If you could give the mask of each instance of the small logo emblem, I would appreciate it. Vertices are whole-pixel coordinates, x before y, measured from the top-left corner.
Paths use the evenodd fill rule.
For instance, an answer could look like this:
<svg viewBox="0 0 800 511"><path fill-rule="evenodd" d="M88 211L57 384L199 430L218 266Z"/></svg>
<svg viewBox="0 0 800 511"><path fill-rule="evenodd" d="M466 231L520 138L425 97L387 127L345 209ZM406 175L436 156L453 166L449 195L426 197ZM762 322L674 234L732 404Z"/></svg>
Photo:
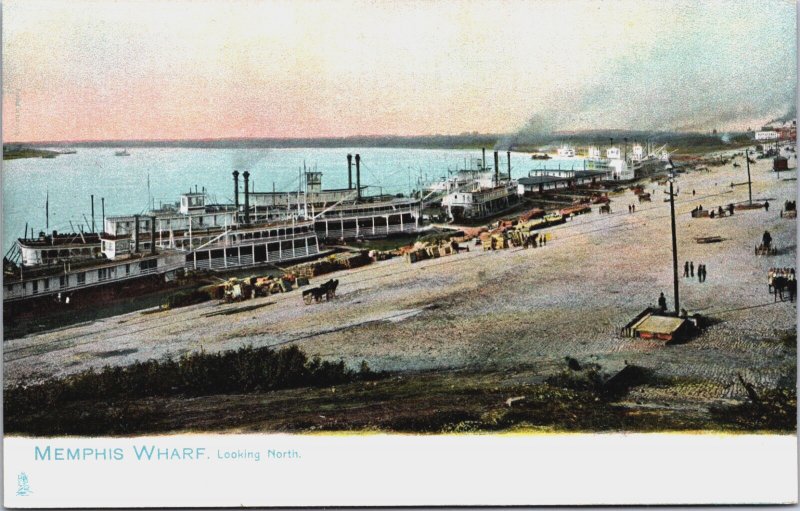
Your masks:
<svg viewBox="0 0 800 511"><path fill-rule="evenodd" d="M28 496L32 494L28 477L25 472L18 473L18 486L16 494L18 496Z"/></svg>

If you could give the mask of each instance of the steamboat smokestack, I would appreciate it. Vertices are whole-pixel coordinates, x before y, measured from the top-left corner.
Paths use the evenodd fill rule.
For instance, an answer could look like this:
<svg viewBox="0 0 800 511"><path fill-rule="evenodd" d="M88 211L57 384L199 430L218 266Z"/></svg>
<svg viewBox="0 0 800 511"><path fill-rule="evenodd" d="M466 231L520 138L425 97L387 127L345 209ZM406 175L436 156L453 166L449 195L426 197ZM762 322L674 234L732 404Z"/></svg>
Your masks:
<svg viewBox="0 0 800 511"><path fill-rule="evenodd" d="M360 154L356 154L355 156L356 168L356 177L357 195L357 199L360 200L361 198L360 172Z"/></svg>
<svg viewBox="0 0 800 511"><path fill-rule="evenodd" d="M94 195L91 195L91 208L92 228L92 232L95 233L96 231L95 218L94 199Z"/></svg>
<svg viewBox="0 0 800 511"><path fill-rule="evenodd" d="M352 189L352 156L351 154L347 154L348 170L348 190Z"/></svg>
<svg viewBox="0 0 800 511"><path fill-rule="evenodd" d="M133 252L138 255L139 251L139 237L140 221L140 217L138 214L134 216L134 231L133 235L134 239L134 248Z"/></svg>
<svg viewBox="0 0 800 511"><path fill-rule="evenodd" d="M482 148L482 170L485 170L486 166L485 157L485 152L486 152L485 148L486 147Z"/></svg>
<svg viewBox="0 0 800 511"><path fill-rule="evenodd" d="M233 171L234 187L234 200L236 215L238 218L239 204L239 197L238 193L239 187L239 172L235 170Z"/></svg>
<svg viewBox="0 0 800 511"><path fill-rule="evenodd" d="M250 175L248 171L246 171L242 174L244 181L244 187L245 191L244 196L244 224L250 224L249 209L249 177Z"/></svg>
<svg viewBox="0 0 800 511"><path fill-rule="evenodd" d="M151 225L151 248L150 253L155 256L156 252L156 219L155 215L150 217Z"/></svg>
<svg viewBox="0 0 800 511"><path fill-rule="evenodd" d="M507 151L507 162L508 178L510 181L511 177L511 168L510 155L510 151L511 150Z"/></svg>
<svg viewBox="0 0 800 511"><path fill-rule="evenodd" d="M499 155L498 151L494 151L494 159L495 181L495 185L499 185Z"/></svg>

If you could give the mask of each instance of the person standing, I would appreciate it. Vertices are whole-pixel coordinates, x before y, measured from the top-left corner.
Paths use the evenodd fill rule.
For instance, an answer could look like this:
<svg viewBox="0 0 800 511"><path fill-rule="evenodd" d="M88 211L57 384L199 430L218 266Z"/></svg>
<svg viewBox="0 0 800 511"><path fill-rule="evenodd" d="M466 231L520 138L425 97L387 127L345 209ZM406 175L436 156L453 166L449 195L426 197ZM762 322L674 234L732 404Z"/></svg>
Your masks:
<svg viewBox="0 0 800 511"><path fill-rule="evenodd" d="M688 277L689 275L689 263L690 262L686 261L684 266L684 270L683 277Z"/></svg>
<svg viewBox="0 0 800 511"><path fill-rule="evenodd" d="M765 201L764 206L766 212L768 212L769 208L769 202L767 201Z"/></svg>
<svg viewBox="0 0 800 511"><path fill-rule="evenodd" d="M770 248L772 240L771 233L770 235L769 231L765 231L762 237L762 243L766 249Z"/></svg>
<svg viewBox="0 0 800 511"><path fill-rule="evenodd" d="M695 275L695 270L693 262L690 262L690 276L693 278Z"/></svg>

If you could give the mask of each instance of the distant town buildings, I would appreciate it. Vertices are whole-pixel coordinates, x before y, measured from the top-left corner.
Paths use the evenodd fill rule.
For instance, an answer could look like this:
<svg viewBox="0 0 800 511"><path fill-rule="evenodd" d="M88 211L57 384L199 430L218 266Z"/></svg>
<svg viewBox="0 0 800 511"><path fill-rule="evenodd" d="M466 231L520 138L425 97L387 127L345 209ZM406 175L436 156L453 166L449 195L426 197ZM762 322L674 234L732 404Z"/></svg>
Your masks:
<svg viewBox="0 0 800 511"><path fill-rule="evenodd" d="M779 140L792 141L796 140L796 120L779 123L773 123L770 125L762 127L762 130L755 133L755 140L761 141L770 140Z"/></svg>

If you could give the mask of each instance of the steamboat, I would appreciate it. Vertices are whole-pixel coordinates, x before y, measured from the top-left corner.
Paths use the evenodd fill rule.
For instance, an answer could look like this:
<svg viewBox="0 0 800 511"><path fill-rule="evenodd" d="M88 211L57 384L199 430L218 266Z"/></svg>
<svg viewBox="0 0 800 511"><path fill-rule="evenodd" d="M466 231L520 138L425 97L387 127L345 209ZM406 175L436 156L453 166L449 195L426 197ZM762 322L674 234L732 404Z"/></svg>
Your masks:
<svg viewBox="0 0 800 511"><path fill-rule="evenodd" d="M445 195L441 200L441 208L451 222L459 222L464 221L471 222L483 220L502 213L516 207L519 203L519 197L517 191L517 184L511 178L510 151L507 152L508 164L508 173L502 176L499 171L499 156L497 151L494 152L494 173L485 165L485 150L484 148L481 167L476 175L465 184Z"/></svg>
<svg viewBox="0 0 800 511"><path fill-rule="evenodd" d="M301 212L308 220L319 237L325 240L336 241L383 238L401 234L413 234L422 230L422 201L418 199L379 194L367 194L368 187L361 185L361 156L347 154L348 187L339 189L322 189L322 172L304 171L304 185L295 192L249 192L250 199L256 213L268 217L283 216L292 211ZM353 159L355 163L355 183L353 179Z"/></svg>
<svg viewBox="0 0 800 511"><path fill-rule="evenodd" d="M206 204L207 193L195 191L184 192L176 204L142 214L104 217L102 232L60 234L54 231L49 235L41 232L37 238L20 238L4 259L4 310L9 314L39 309L35 303L50 302L74 305L76 301L92 303L151 291L173 281L187 270L204 270L217 271L283 263L317 257L321 252L312 219L293 213L279 218L254 211L249 204L249 195L245 191L244 206L240 207L237 192L234 204ZM234 185L237 191L239 173L234 171ZM249 173L244 171L244 184L247 191Z"/></svg>

